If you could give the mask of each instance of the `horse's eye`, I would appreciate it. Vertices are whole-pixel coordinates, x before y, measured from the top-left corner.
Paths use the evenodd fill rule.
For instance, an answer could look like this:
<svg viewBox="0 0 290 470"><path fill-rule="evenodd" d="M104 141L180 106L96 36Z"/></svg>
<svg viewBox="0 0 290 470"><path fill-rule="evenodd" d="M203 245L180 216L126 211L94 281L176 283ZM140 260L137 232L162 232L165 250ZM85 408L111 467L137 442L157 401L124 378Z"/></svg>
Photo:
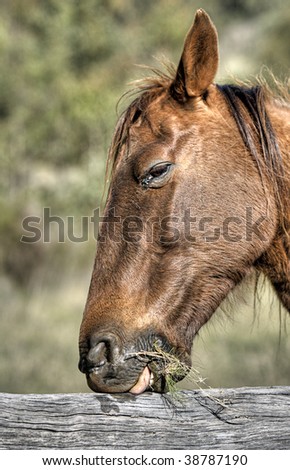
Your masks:
<svg viewBox="0 0 290 470"><path fill-rule="evenodd" d="M141 183L143 187L147 188L150 187L154 188L158 188L162 186L167 182L169 174L170 174L173 166L173 164L169 162L163 162L156 164L148 170L144 177L141 179Z"/></svg>
<svg viewBox="0 0 290 470"><path fill-rule="evenodd" d="M157 178L167 173L171 165L172 164L167 163L165 164L161 163L156 165L150 170L149 175L153 178Z"/></svg>

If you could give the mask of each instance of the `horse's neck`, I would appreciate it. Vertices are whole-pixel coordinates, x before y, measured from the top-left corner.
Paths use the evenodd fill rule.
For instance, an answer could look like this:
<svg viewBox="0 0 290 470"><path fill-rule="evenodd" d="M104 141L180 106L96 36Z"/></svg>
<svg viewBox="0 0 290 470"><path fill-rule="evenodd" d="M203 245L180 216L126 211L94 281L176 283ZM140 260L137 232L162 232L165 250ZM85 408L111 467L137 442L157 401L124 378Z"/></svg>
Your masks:
<svg viewBox="0 0 290 470"><path fill-rule="evenodd" d="M267 109L277 138L280 150L282 154L286 180L290 187L290 104L281 104L277 102L273 101L267 106Z"/></svg>
<svg viewBox="0 0 290 470"><path fill-rule="evenodd" d="M290 153L289 149L290 145L290 106L283 105L273 102L266 108L272 123L283 159L284 181L286 184L286 190L283 199L284 206L282 210L282 218L283 222L272 244L264 253L258 263L258 267L271 281L283 305L290 313L290 203Z"/></svg>
<svg viewBox="0 0 290 470"><path fill-rule="evenodd" d="M284 105L273 100L267 107L267 111L274 129L283 161L284 186L285 190L282 195L283 209L283 233L286 228L286 233L288 232L287 240L285 239L284 243L285 249L288 254L284 256L288 261L288 267L289 265L290 241L290 105L285 103Z"/></svg>

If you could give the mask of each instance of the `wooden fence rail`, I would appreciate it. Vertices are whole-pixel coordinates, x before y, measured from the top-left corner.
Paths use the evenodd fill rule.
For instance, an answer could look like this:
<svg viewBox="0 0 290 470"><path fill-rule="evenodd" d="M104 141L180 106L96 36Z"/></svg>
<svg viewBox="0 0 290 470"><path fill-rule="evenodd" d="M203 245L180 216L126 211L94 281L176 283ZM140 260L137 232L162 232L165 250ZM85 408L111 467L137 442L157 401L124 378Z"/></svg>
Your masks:
<svg viewBox="0 0 290 470"><path fill-rule="evenodd" d="M0 394L0 449L189 449L290 449L290 387L270 387L268 388L246 388L182 392L176 397L168 397L148 392L136 397L130 394L111 395L90 393L86 394L26 395Z"/></svg>

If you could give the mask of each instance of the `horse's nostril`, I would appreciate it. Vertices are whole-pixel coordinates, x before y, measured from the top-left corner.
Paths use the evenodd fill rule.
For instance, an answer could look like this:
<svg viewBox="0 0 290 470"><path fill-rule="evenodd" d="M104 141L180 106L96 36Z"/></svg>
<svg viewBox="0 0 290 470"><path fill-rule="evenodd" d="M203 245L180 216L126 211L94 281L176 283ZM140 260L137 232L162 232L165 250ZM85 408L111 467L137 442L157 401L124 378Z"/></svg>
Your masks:
<svg viewBox="0 0 290 470"><path fill-rule="evenodd" d="M87 360L90 365L94 368L98 368L103 367L106 363L107 362L108 350L106 343L102 341L95 346L91 348L87 356Z"/></svg>

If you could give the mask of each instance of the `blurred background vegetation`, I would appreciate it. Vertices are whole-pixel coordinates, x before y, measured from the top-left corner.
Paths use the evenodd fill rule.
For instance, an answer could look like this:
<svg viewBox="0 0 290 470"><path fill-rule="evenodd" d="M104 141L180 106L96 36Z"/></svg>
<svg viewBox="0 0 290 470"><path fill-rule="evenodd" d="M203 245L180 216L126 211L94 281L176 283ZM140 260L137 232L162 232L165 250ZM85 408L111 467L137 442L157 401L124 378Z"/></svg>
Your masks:
<svg viewBox="0 0 290 470"><path fill-rule="evenodd" d="M218 80L225 82L229 76L244 78L257 73L265 63L281 78L288 74L290 62L290 14L289 1L280 0L37 0L0 0L0 168L0 263L1 324L0 335L0 391L23 393L35 392L46 393L88 391L84 378L77 370L78 354L78 331L89 284L96 244L91 234L88 242L73 243L66 239L62 244L53 239L48 243L21 243L23 217L30 216L42 217L44 207L49 207L52 215L63 217L74 216L81 234L81 216L92 216L94 208L100 206L104 186L106 154L116 119L116 105L120 96L129 88L128 83L145 75L135 64L157 65L155 57L166 57L177 63L182 48L184 36L190 25L196 9L202 7L211 15L219 31L221 60ZM258 315L253 316L253 292L247 284L238 294L236 303L229 302L202 331L194 346L194 364L210 386L225 386L290 384L289 356L290 348L286 314L281 313L270 289L266 287L258 306Z"/></svg>

